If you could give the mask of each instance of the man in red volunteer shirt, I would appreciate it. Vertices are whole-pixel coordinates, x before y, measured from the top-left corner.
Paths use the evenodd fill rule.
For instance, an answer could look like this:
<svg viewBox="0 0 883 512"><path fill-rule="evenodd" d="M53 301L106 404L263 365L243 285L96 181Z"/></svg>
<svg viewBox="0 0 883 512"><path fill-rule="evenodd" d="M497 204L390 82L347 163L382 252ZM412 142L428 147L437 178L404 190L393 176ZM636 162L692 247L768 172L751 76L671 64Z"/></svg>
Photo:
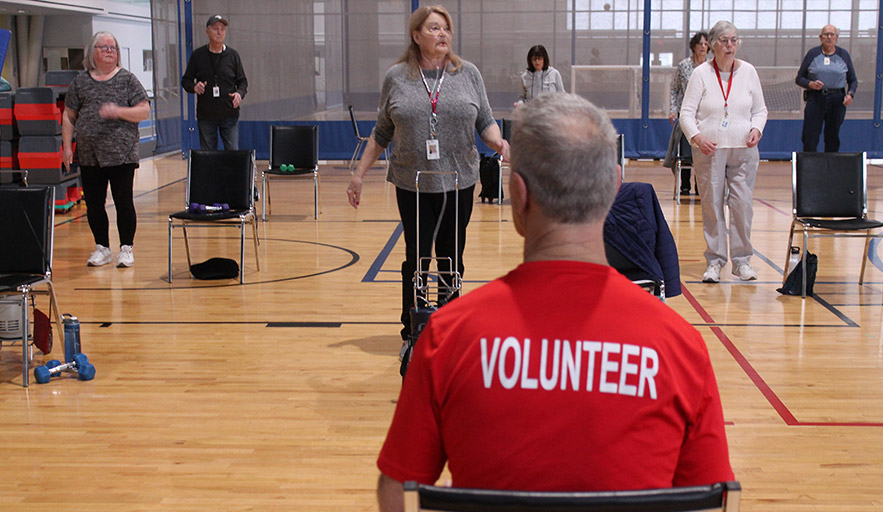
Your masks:
<svg viewBox="0 0 883 512"><path fill-rule="evenodd" d="M719 394L704 340L697 331L669 307L607 266L603 241L603 224L620 182L616 156L616 133L605 113L581 97L570 94L545 94L518 109L512 139L510 193L514 226L524 240L524 262L508 274L444 306L434 313L417 343L379 461L378 499L381 511L402 510L403 481L435 483L447 461L455 487L547 491L623 490L708 484L732 479Z"/></svg>

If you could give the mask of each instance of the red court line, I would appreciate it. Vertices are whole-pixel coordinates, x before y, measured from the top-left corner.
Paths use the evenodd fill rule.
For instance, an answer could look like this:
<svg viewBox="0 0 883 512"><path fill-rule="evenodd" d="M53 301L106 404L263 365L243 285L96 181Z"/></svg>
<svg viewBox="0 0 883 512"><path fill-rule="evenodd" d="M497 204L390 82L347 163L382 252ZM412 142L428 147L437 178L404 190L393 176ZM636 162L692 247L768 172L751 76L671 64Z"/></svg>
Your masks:
<svg viewBox="0 0 883 512"><path fill-rule="evenodd" d="M788 217L792 217L792 213L791 213L784 211L777 207L763 200L759 199L754 199L754 200L783 215Z"/></svg>
<svg viewBox="0 0 883 512"><path fill-rule="evenodd" d="M711 327L713 332L750 379L772 406L787 425L798 425L799 423L793 415L775 393L727 336L720 327ZM682 293L688 301L700 315L706 323L712 324L716 323L708 313L682 283Z"/></svg>

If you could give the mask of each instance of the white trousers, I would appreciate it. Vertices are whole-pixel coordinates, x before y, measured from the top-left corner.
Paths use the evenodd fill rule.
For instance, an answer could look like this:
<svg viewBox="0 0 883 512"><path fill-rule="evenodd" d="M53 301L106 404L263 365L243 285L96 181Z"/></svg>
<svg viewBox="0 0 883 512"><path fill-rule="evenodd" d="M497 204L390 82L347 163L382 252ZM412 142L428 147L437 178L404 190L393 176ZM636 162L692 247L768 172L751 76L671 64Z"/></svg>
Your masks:
<svg viewBox="0 0 883 512"><path fill-rule="evenodd" d="M734 267L749 263L753 250L750 240L750 234L753 215L753 192L759 160L758 148L719 148L711 156L705 155L696 149L693 153L694 173L696 177L700 194L703 220L703 229L707 247L704 253L707 265L717 264L723 267L728 259L728 241L729 243L729 255L733 262ZM729 229L724 208L726 205L729 211Z"/></svg>

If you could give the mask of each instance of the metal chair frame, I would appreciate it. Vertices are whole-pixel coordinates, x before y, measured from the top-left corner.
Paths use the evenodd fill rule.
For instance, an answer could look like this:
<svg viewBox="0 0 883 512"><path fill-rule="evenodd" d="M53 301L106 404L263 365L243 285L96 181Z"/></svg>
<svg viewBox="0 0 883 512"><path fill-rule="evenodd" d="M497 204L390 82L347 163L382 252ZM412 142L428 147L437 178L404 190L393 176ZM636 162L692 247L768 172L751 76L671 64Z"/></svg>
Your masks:
<svg viewBox="0 0 883 512"><path fill-rule="evenodd" d="M12 220L5 215L0 227L0 238L10 247L16 247L18 252L37 242L42 256L41 261L16 264L13 260L0 266L0 300L8 304L15 303L20 304L21 317L20 321L22 358L22 387L28 387L30 362L33 356L28 308L33 306L33 296L42 294L49 295L50 316L55 320L59 339L64 338L64 329L52 280L52 268L54 241L54 209L55 197L54 186L27 188L0 188L0 202L4 208L9 208L13 205L14 195L25 201L40 202L41 209L46 209L45 225L34 226L24 207L25 221L29 223L28 232L33 235L25 240L15 240L16 229L7 230L3 227L16 227L6 224ZM45 285L46 289L38 288Z"/></svg>
<svg viewBox="0 0 883 512"><path fill-rule="evenodd" d="M859 285L863 283L871 238L883 238L883 233L871 233L876 229L883 227L883 222L868 218L867 205L867 153L793 153L792 155L792 220L784 269L788 267L795 230L799 224L803 234L803 245L801 251L802 283L802 297L806 298L806 256L809 238L865 238ZM810 176L811 166L801 165L801 161L821 160L826 168ZM800 184L801 179L811 182L813 189ZM788 275L786 271L783 275L783 287Z"/></svg>
<svg viewBox="0 0 883 512"><path fill-rule="evenodd" d="M168 282L172 283L172 262L173 228L178 227L182 228L185 244L188 266L192 266L189 238L187 232L187 227L239 227L240 232L239 279L240 284L244 283L245 224L252 224L256 266L260 272L259 253L258 249L259 241L257 233L257 218L254 205L254 194L255 156L253 150L241 151L198 151L192 150L188 160L187 189L185 205L189 206L194 186L200 186L192 179L194 160L201 160L204 155L209 158L220 155L229 158L232 153L248 153L248 160L249 164L247 181L248 185L248 199L244 208L231 210L229 217L219 218L210 214L198 216L190 214L186 211L177 212L169 215L168 226Z"/></svg>
<svg viewBox="0 0 883 512"><path fill-rule="evenodd" d="M741 495L741 485L738 481L719 482L712 485L642 490L585 492L545 492L471 489L430 486L410 481L404 483L404 511L415 512L425 510L455 512L545 512L551 510L559 512L619 512L656 511L677 512L718 510L725 512L738 512Z"/></svg>
<svg viewBox="0 0 883 512"><path fill-rule="evenodd" d="M267 216L271 211L270 180L277 178L305 178L312 177L314 188L314 219L318 220L319 208L319 176L318 153L318 125L280 126L275 125L270 127L270 154L267 168L261 171L262 201L262 213L261 217L263 221L267 221ZM310 147L309 154L297 154L297 162L279 162L277 144L292 145L295 141L289 139L282 141L281 134L286 132L299 137L306 137L305 133L309 133L307 143ZM291 164L296 167L292 172L284 172L280 169L282 164ZM296 141L301 145L304 141Z"/></svg>

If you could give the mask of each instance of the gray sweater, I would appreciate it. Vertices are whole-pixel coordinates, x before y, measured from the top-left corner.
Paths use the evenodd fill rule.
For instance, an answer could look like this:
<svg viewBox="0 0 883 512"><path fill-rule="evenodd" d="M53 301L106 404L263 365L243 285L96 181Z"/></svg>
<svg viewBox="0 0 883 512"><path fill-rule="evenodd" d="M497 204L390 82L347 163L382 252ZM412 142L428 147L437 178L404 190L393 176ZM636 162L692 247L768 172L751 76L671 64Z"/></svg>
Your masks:
<svg viewBox="0 0 883 512"><path fill-rule="evenodd" d="M431 104L423 81L419 78L412 79L407 77L408 67L406 63L396 64L387 71L382 88L377 123L371 135L379 145L384 148L393 142L387 181L402 189L415 191L416 172L425 170L454 171L459 174L459 188L468 188L478 181L479 156L475 143L475 132L482 134L495 121L487 97L481 74L472 63L465 61L458 72L446 72L437 103L438 133L440 160L427 160L426 142L430 137ZM454 189L454 175L421 175L421 192L443 192ZM436 71L424 71L429 87L434 87Z"/></svg>

